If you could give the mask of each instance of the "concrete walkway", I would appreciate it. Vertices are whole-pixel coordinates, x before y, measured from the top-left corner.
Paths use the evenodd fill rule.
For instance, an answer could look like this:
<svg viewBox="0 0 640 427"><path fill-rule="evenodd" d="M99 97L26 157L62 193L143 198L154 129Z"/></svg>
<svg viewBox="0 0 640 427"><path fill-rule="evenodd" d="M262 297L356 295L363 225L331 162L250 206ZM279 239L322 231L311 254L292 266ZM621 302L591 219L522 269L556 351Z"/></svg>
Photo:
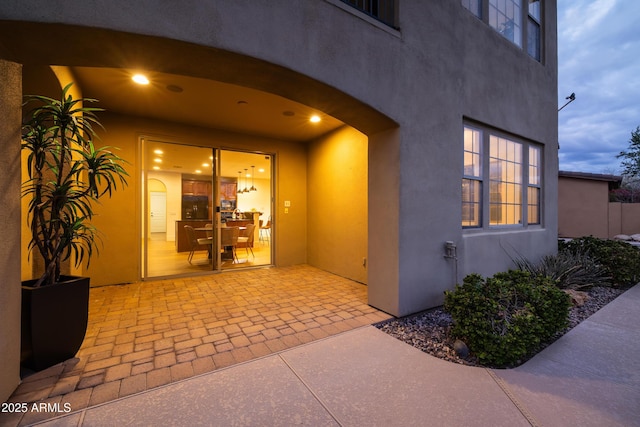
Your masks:
<svg viewBox="0 0 640 427"><path fill-rule="evenodd" d="M477 426L640 426L640 285L628 291L522 366L512 370L496 370L456 365L430 356L381 332L374 327L367 326L271 355L48 420L39 425L52 426L173 425L242 426L338 425L343 426L440 426L444 425Z"/></svg>

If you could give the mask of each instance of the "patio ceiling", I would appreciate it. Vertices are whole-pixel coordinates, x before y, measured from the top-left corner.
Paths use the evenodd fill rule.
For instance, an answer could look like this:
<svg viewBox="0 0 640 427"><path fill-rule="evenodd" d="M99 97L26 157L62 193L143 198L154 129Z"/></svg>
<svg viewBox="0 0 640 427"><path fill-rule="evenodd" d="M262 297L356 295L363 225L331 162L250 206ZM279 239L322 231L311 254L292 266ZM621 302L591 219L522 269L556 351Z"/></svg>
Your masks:
<svg viewBox="0 0 640 427"><path fill-rule="evenodd" d="M315 109L273 94L241 86L200 78L140 70L90 67L71 67L83 91L83 96L98 99L101 108L118 113L208 128L215 128L240 133L290 141L309 141L343 125L340 121ZM137 73L144 73L151 82L147 85L140 85L133 82L131 77ZM308 120L314 115L321 116L321 121L313 124Z"/></svg>

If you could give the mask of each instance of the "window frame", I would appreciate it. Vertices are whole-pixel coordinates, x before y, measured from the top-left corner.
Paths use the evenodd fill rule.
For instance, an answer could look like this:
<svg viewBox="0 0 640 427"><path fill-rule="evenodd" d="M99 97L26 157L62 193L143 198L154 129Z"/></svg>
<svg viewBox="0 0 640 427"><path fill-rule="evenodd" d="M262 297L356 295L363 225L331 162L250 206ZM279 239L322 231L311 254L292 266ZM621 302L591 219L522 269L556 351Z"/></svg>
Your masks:
<svg viewBox="0 0 640 427"><path fill-rule="evenodd" d="M483 158L483 133L482 129L469 126L465 126L463 131L465 132L463 146L463 155L466 159L467 155L479 157L477 172L469 174L465 169L466 163L463 158L462 198L462 224L463 228L476 228L482 225L483 214L482 210L483 188L483 183L484 169L482 160ZM467 150L466 143L466 130L477 133L479 138L477 151L471 150ZM480 186L471 192L479 197L469 201L465 201L465 183L468 185ZM474 218L465 220L465 212L467 212L467 219L472 217L468 214L473 212ZM472 167L475 170L475 161Z"/></svg>
<svg viewBox="0 0 640 427"><path fill-rule="evenodd" d="M543 178L542 167L542 147L531 143L528 148L528 162L527 191L527 204L526 208L527 212L527 225L541 225L542 207L542 182ZM537 204L532 204L530 195L532 190L536 191L537 195ZM531 210L534 206L536 210L536 221L531 221ZM532 150L537 152L536 161L534 165L532 161ZM534 182L531 178L535 176L536 180ZM533 171L537 172L534 175Z"/></svg>
<svg viewBox="0 0 640 427"><path fill-rule="evenodd" d="M464 121L463 126L463 159L466 152L464 139L466 129L480 133L480 140L479 159L481 172L480 176L470 175L465 169L465 160L462 161L461 216L461 227L465 232L498 230L507 229L521 229L542 227L544 222L543 212L544 174L544 145L536 142L524 139L488 126L478 124L474 122ZM491 142L492 138L505 140L521 148L519 172L518 194L511 199L507 198L504 204L511 205L518 204L517 211L520 220L512 223L494 223L492 216L492 209L501 209L505 206L496 205L492 198L492 187L496 181L492 175L491 164L494 157L491 148ZM475 224L471 224L469 220L465 220L465 210L464 189L465 181L472 181L480 182L479 219ZM531 205L530 191L535 191L537 195L537 204ZM536 210L537 218L530 218L530 210L533 206ZM532 160L532 152L538 154L537 158ZM512 161L515 166L507 166L513 170L519 170ZM535 164L531 163L535 160Z"/></svg>
<svg viewBox="0 0 640 427"><path fill-rule="evenodd" d="M538 6L532 6L531 0L504 0L511 3L519 1L519 30L517 36L519 42L512 40L508 37L492 24L491 11L493 6L490 4L495 0L461 0L460 5L467 11L475 16L519 49L524 51L533 59L540 63L544 63L544 29L545 3L541 0L536 0L532 3ZM535 43L530 43L533 41L532 36L533 28L537 28L537 34L535 34ZM476 10L471 9L477 4L479 4Z"/></svg>

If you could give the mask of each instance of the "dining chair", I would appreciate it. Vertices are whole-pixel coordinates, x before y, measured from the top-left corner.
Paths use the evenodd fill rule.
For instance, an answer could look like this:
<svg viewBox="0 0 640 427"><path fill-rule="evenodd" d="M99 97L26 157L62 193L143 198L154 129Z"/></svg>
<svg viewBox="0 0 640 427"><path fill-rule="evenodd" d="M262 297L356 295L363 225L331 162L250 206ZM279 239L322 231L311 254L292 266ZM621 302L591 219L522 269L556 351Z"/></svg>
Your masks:
<svg viewBox="0 0 640 427"><path fill-rule="evenodd" d="M196 250L203 250L202 246L208 246L209 254L212 242L212 238L196 238L195 233L193 227L189 225L185 225L184 227L190 247L190 252L187 259L190 265L192 263L193 255Z"/></svg>
<svg viewBox="0 0 640 427"><path fill-rule="evenodd" d="M255 224L251 223L246 225L245 235L238 238L238 242L237 247L244 247L246 251L248 258L249 250L250 250L253 257L255 258L253 251L254 238L255 234Z"/></svg>
<svg viewBox="0 0 640 427"><path fill-rule="evenodd" d="M237 260L236 249L239 237L239 227L222 227L221 230L221 245L223 250L226 250L226 248L230 248L232 257L232 262L235 262Z"/></svg>
<svg viewBox="0 0 640 427"><path fill-rule="evenodd" d="M271 221L270 217L269 219L265 225L260 224L259 233L259 241L269 241L270 239Z"/></svg>

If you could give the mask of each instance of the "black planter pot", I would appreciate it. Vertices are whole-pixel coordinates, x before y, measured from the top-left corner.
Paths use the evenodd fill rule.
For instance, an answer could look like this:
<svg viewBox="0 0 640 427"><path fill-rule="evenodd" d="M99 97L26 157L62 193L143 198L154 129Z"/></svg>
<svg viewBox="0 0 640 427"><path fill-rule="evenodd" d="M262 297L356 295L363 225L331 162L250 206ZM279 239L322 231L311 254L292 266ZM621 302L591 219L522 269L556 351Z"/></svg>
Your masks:
<svg viewBox="0 0 640 427"><path fill-rule="evenodd" d="M83 342L87 328L89 295L89 277L82 277L62 276L60 282L53 285L34 288L29 285L35 284L35 280L22 282L22 305L21 360L22 366L33 370L39 371L74 357Z"/></svg>

